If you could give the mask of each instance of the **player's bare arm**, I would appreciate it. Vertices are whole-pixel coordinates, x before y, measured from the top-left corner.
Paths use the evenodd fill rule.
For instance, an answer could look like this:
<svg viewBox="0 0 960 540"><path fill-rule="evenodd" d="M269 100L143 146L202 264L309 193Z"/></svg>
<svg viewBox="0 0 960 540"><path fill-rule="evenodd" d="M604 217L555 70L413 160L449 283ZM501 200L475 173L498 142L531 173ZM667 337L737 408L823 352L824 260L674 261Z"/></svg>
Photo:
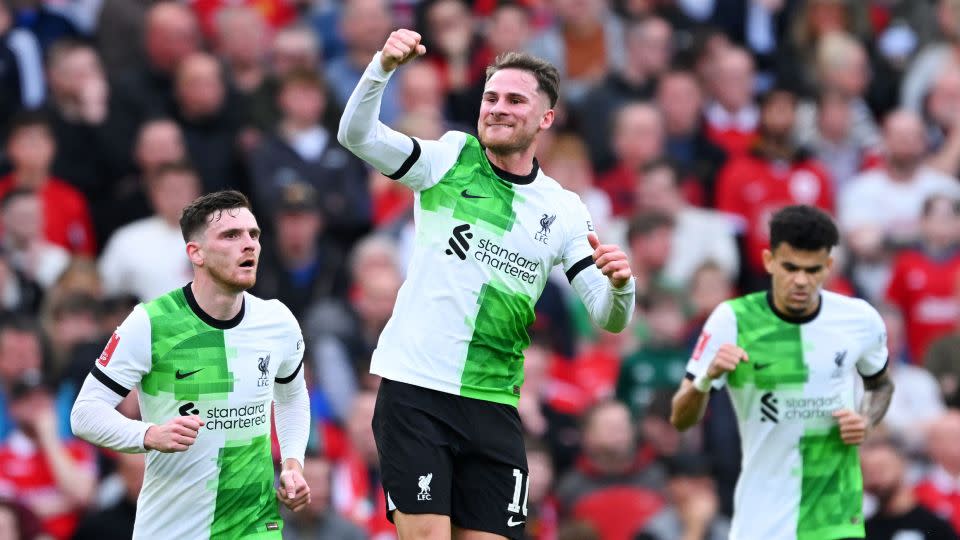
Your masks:
<svg viewBox="0 0 960 540"><path fill-rule="evenodd" d="M627 256L620 247L612 244L600 244L598 237L594 234L590 234L588 237L591 247L595 250L593 256L596 265L609 280L614 288L622 288L628 283L632 273Z"/></svg>
<svg viewBox="0 0 960 540"><path fill-rule="evenodd" d="M747 352L738 346L731 344L724 344L718 350L705 374L698 377L693 381L684 379L672 402L671 423L680 431L684 431L697 424L702 420L708 402L710 388L713 380L721 377L726 373L732 372L740 363L748 361Z"/></svg>
<svg viewBox="0 0 960 540"><path fill-rule="evenodd" d="M398 29L389 36L383 47L380 61L383 70L388 72L403 64L408 62L413 59L426 53L426 49L424 45L420 44L421 39L421 35L414 31L406 29Z"/></svg>

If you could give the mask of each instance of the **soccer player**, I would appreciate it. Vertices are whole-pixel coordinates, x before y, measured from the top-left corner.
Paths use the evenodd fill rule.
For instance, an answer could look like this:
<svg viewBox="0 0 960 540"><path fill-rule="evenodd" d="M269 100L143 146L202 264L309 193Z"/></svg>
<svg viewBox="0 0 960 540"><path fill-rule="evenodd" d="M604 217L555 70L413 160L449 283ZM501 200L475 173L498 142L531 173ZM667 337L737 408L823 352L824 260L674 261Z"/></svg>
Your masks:
<svg viewBox="0 0 960 540"><path fill-rule="evenodd" d="M864 517L862 513L862 481L857 447L864 439L866 432L883 418L894 388L886 371L887 356L885 327L879 314L867 302L821 290L832 264L831 250L838 242L838 230L828 215L810 206L789 206L774 214L770 223L770 247L762 252L765 269L772 277L772 289L726 301L712 312L688 363L687 376L673 400L672 423L683 431L701 421L711 388L728 388L736 414L742 442L742 470L735 492L731 540L759 539L831 540L864 537ZM855 376L862 376L866 391L859 409L855 407Z"/></svg>
<svg viewBox="0 0 960 540"><path fill-rule="evenodd" d="M297 321L280 301L265 301L244 292L255 284L261 234L246 197L233 190L202 195L183 210L180 222L195 280L151 301L137 305L112 336L83 385L70 418L75 434L93 444L123 452L147 452L145 477L137 505L134 538L225 539L280 539L283 525L275 497L296 512L309 502L309 489L302 477L303 458L309 432L309 403L301 366L304 346ZM279 487L274 494L274 470L271 451L271 402L274 410L282 462ZM136 386L143 422L125 418L114 408Z"/></svg>
<svg viewBox="0 0 960 540"><path fill-rule="evenodd" d="M426 52L418 33L403 29L393 32L369 65L348 101L337 138L341 143L380 171L415 191L416 240L407 279L400 289L393 314L382 333L371 363L371 372L383 377L373 420L388 514L403 540L447 538L522 538L527 511L528 471L517 404L523 380L523 352L531 340L526 329L534 321L534 308L552 268L559 263L596 323L609 331L620 332L632 317L635 287L626 255L616 245L600 245L583 202L541 171L534 157L540 135L552 125L558 92L558 72L551 64L525 54L507 53L488 68L477 127L479 138L452 130L437 140L420 140L397 133L377 120L383 89L398 66Z"/></svg>

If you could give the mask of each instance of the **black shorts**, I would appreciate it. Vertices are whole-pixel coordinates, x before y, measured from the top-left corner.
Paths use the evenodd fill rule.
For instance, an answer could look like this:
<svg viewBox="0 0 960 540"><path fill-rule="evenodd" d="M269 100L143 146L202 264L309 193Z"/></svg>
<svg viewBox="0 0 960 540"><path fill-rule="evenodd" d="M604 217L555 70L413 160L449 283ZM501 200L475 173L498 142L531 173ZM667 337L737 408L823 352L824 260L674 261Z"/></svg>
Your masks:
<svg viewBox="0 0 960 540"><path fill-rule="evenodd" d="M392 522L394 508L406 514L437 514L450 516L452 524L461 528L498 534L514 539L523 539L527 510L528 470L519 415L515 407L446 393L394 381L383 379L378 394L372 425L378 449L382 480L387 502L387 516Z"/></svg>

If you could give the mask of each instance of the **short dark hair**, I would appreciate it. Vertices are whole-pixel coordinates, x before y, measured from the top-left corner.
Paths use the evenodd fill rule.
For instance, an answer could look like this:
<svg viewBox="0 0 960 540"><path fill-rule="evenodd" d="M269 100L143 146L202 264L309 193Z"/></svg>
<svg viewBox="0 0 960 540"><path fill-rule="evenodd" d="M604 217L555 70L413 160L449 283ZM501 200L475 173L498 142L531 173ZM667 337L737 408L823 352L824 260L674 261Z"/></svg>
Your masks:
<svg viewBox="0 0 960 540"><path fill-rule="evenodd" d="M638 214L631 220L628 226L627 237L629 242L639 236L646 236L655 231L662 228L671 228L675 226L675 220L668 214L658 211L646 211Z"/></svg>
<svg viewBox="0 0 960 540"><path fill-rule="evenodd" d="M199 183L199 176L197 170L187 161L173 161L160 164L154 171L145 178L148 185L152 185L168 175L175 174L189 175L197 178Z"/></svg>
<svg viewBox="0 0 960 540"><path fill-rule="evenodd" d="M297 85L307 86L316 90L325 96L327 92L327 87L325 79L314 70L303 68L296 68L282 77L279 86L281 92L285 90L290 86Z"/></svg>
<svg viewBox="0 0 960 540"><path fill-rule="evenodd" d="M196 199L183 209L180 220L181 231L185 241L189 242L198 233L206 229L208 222L208 217L217 212L216 220L224 210L243 208L252 209L249 200L243 193L233 190L225 190L206 194Z"/></svg>
<svg viewBox="0 0 960 540"><path fill-rule="evenodd" d="M12 138L21 130L36 127L43 127L52 139L53 136L49 114L41 110L34 110L22 110L14 115L8 123L8 138Z"/></svg>
<svg viewBox="0 0 960 540"><path fill-rule="evenodd" d="M522 52L508 52L497 56L493 64L489 65L486 70L486 78L487 82L496 72L506 69L516 69L529 72L536 78L538 85L538 90L544 92L549 98L551 108L555 107L559 96L560 77L557 68L547 61L538 57Z"/></svg>
<svg viewBox="0 0 960 540"><path fill-rule="evenodd" d="M836 226L832 218L820 209L807 205L793 205L782 208L773 215L769 225L770 237L770 249L775 250L780 244L785 243L798 250L809 251L829 250L839 243L839 234Z"/></svg>

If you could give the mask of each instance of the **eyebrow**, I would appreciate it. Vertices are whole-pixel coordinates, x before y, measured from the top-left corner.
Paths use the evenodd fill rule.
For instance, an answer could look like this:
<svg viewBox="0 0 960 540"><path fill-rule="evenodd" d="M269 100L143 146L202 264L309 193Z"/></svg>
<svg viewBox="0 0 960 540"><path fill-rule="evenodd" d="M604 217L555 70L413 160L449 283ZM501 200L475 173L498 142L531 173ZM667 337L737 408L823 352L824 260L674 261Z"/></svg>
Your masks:
<svg viewBox="0 0 960 540"><path fill-rule="evenodd" d="M790 271L795 270L803 270L809 272L816 272L822 269L824 265L815 265L806 267L800 266L790 262L784 262L780 264L783 268Z"/></svg>
<svg viewBox="0 0 960 540"><path fill-rule="evenodd" d="M527 95L520 93L513 92L509 92L505 94L509 98L518 98L522 99L527 100L529 99ZM500 94L495 91L491 90L486 90L483 95L486 96L491 95L495 96Z"/></svg>
<svg viewBox="0 0 960 540"><path fill-rule="evenodd" d="M218 236L226 236L235 233L239 233L245 229L239 228L231 228L220 232ZM253 227L249 229L251 236L259 235L262 231L257 227Z"/></svg>

